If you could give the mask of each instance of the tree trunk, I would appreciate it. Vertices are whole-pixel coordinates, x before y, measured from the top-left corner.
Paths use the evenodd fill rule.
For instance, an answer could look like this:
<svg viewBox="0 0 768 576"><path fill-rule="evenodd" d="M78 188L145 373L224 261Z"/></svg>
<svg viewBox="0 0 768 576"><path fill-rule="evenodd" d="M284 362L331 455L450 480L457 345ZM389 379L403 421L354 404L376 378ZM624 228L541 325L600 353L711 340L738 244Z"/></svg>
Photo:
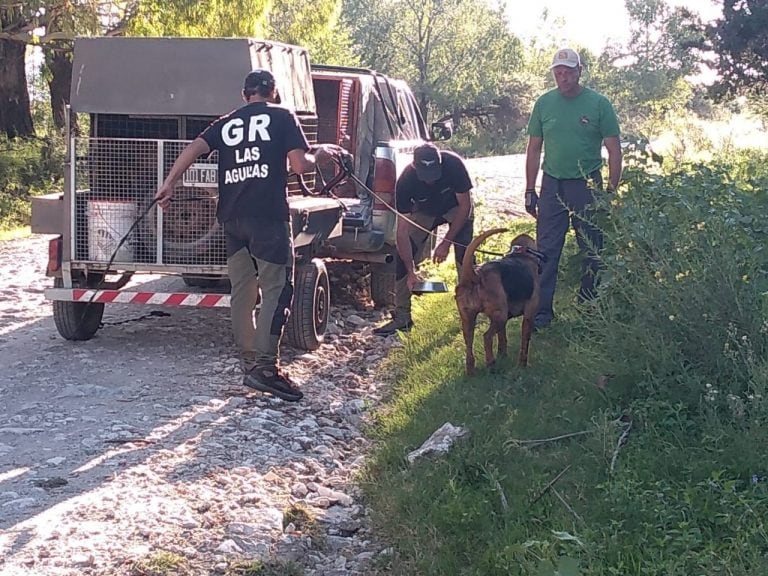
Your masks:
<svg viewBox="0 0 768 576"><path fill-rule="evenodd" d="M34 136L34 129L30 107L25 66L26 43L20 41L4 39L0 39L0 133L4 133L10 138ZM0 30L12 29L19 26L21 16L17 9L10 7L0 7Z"/></svg>
<svg viewBox="0 0 768 576"><path fill-rule="evenodd" d="M48 83L50 94L50 100L54 125L57 129L62 130L65 125L65 107L69 103L71 83L72 67L72 48L61 45L54 49L45 49L45 58L46 64L51 74Z"/></svg>

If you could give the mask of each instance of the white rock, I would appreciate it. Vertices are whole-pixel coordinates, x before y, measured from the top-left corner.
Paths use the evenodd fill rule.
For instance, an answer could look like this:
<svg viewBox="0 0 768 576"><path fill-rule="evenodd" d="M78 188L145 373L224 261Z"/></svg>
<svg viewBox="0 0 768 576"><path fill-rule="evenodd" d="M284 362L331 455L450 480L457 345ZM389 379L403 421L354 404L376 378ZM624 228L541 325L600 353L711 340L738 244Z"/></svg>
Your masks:
<svg viewBox="0 0 768 576"><path fill-rule="evenodd" d="M35 498L28 497L26 498L20 498L12 500L5 502L1 505L3 508L10 507L23 508L27 508L35 505L37 501Z"/></svg>
<svg viewBox="0 0 768 576"><path fill-rule="evenodd" d="M467 429L460 427L454 427L451 423L447 422L432 434L428 440L424 442L420 448L411 452L407 456L408 462L412 464L418 459L426 455L438 453L443 454L449 451L455 440L463 437L469 433Z"/></svg>
<svg viewBox="0 0 768 576"><path fill-rule="evenodd" d="M308 494L308 490L307 486L303 483L300 482L293 485L291 489L292 495L298 498L304 498Z"/></svg>
<svg viewBox="0 0 768 576"><path fill-rule="evenodd" d="M223 541L222 541L216 549L219 552L226 554L242 554L243 552L242 548L232 539L228 539Z"/></svg>
<svg viewBox="0 0 768 576"><path fill-rule="evenodd" d="M0 433L4 433L16 435L23 435L32 434L44 431L44 428L35 428L13 427L0 427Z"/></svg>

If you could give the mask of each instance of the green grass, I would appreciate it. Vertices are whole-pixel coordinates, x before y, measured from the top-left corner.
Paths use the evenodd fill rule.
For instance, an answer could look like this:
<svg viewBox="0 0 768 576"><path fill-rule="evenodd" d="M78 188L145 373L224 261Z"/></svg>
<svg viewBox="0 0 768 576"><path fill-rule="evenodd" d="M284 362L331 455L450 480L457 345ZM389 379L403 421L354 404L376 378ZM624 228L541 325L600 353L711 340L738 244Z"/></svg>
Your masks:
<svg viewBox="0 0 768 576"><path fill-rule="evenodd" d="M395 375L394 391L371 429L380 444L363 480L379 533L396 552L378 568L380 574L418 576L491 576L500 575L583 576L768 575L768 477L768 445L765 441L765 412L755 399L740 415L724 403L709 401L702 377L716 375L714 387L733 392L732 403L761 396L768 370L754 359L741 367L748 378L714 355L723 355L722 340L701 337L700 364L692 365L672 354L654 367L649 346L694 354L695 342L681 342L680 326L653 325L625 315L650 294L667 299L681 289L672 283L659 294L650 291L655 277L644 286L640 277L612 277L612 289L628 299L626 308L617 311L613 295L594 309L578 309L574 301L578 265L569 242L561 267L556 323L533 337L529 369L515 366L521 320L509 322L510 357L493 371L483 369L473 378L464 377L464 347L452 294L420 297L414 307L416 326L393 356L387 369ZM404 457L446 422L466 427L471 434L458 442L447 456L430 457L409 467ZM731 308L726 291L714 290L696 306ZM581 432L585 434L538 444L525 442ZM481 360L483 323L476 334L475 352ZM630 420L631 428L625 444L617 451L617 445ZM609 359L592 347L597 343L611 351ZM756 334L740 323L759 351ZM440 275L452 279L453 269L441 268ZM647 291L633 300L632 287ZM630 290L616 289L626 280ZM636 372L617 371L627 365Z"/></svg>
<svg viewBox="0 0 768 576"><path fill-rule="evenodd" d="M133 566L131 572L132 576L180 576L189 572L189 565L187 561L184 557L172 552L164 550L159 550L149 556L136 562Z"/></svg>

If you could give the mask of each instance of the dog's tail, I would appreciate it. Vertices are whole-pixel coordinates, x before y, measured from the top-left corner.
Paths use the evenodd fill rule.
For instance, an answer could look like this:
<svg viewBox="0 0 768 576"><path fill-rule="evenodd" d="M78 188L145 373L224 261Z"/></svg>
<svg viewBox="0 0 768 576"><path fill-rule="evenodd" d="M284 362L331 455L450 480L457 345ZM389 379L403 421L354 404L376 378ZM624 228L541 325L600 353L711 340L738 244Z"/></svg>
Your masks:
<svg viewBox="0 0 768 576"><path fill-rule="evenodd" d="M490 236L508 231L504 228L496 228L484 232L475 237L468 246L463 258L459 281L462 283L468 283L472 282L476 275L474 269L474 254L478 247Z"/></svg>

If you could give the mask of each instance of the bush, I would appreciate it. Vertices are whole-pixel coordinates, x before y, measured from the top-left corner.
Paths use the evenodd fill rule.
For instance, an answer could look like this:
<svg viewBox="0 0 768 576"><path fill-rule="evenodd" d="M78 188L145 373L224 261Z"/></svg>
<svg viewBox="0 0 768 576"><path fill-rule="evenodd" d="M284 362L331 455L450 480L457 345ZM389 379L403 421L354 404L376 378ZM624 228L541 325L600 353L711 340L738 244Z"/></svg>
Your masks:
<svg viewBox="0 0 768 576"><path fill-rule="evenodd" d="M607 237L601 295L584 314L577 344L587 359L596 360L630 388L634 397L657 397L694 408L703 399L721 408L729 404L748 401L761 391L768 368L763 360L768 349L768 323L765 316L768 262L765 246L768 239L768 224L762 216L768 208L768 197L762 192L768 188L768 173L764 156L743 154L739 157L685 168L665 176L632 169L626 175L627 185L620 196L605 206L607 216L602 223Z"/></svg>
<svg viewBox="0 0 768 576"><path fill-rule="evenodd" d="M64 146L62 138L55 136L49 137L28 140L18 139L10 140L0 137L0 214L0 229L29 224L30 196L52 192L61 187L63 174Z"/></svg>

